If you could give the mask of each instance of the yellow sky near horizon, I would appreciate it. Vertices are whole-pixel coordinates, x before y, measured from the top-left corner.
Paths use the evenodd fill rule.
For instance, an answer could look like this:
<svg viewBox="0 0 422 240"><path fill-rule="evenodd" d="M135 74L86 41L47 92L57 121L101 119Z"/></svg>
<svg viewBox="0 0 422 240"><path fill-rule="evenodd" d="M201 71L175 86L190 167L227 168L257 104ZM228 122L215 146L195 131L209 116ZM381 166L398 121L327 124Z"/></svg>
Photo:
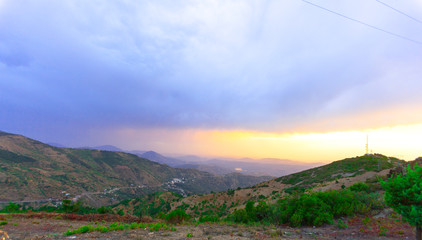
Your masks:
<svg viewBox="0 0 422 240"><path fill-rule="evenodd" d="M328 162L365 154L366 136L369 135L369 149L374 153L379 153L389 156L398 157L405 160L413 160L422 155L421 141L422 131L422 124L415 124L356 131L343 131L320 133L281 133L283 134L248 131L236 131L183 129L123 129L114 134L114 140L118 142L126 141L126 148L144 150L153 150L166 155L175 155L179 154L186 155L191 154L200 156L241 158L245 157L254 158L277 158L308 162Z"/></svg>

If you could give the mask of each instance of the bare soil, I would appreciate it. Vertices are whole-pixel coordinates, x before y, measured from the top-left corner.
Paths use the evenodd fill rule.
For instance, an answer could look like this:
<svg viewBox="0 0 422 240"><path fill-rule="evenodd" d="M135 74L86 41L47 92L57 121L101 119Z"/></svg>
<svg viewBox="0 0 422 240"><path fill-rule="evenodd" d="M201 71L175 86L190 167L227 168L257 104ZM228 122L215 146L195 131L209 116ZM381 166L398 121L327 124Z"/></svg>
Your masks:
<svg viewBox="0 0 422 240"><path fill-rule="evenodd" d="M33 239L108 239L112 240L123 239L190 239L194 240L205 239L225 240L228 239L237 239L241 240L246 239L383 239L387 240L396 239L414 239L414 228L403 222L398 218L378 216L368 217L356 217L342 220L348 225L346 229L340 229L337 224L327 225L320 227L310 227L294 228L287 226L259 226L237 225L213 224L201 224L196 226L192 224L176 225L177 231L171 231L167 230L161 231L151 231L147 229L142 229L118 231L104 233L96 232L66 236L63 233L70 229L74 229L83 226L95 224L93 221L87 221L88 217L77 219L67 219L66 215L55 214L54 217L38 215L33 214L29 216L23 214L15 215L1 215L2 221L7 221L7 224L0 227L0 239L2 239L2 231L6 232L9 237L4 239L22 240ZM101 224L107 225L116 219L108 219ZM189 233L192 237L187 237Z"/></svg>

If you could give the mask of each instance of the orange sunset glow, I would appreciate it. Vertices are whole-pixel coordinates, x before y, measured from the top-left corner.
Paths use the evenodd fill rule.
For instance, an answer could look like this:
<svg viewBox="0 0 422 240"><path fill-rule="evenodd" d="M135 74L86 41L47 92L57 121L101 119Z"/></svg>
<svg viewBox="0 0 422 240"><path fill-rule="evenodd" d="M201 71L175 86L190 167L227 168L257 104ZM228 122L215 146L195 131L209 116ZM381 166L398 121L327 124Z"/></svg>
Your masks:
<svg viewBox="0 0 422 240"><path fill-rule="evenodd" d="M358 131L344 131L320 133L288 133L282 134L247 131L234 131L174 130L152 129L146 130L122 130L117 132L115 140L120 142L124 139L130 139L127 144L135 147L141 144L150 149L158 149L165 148L169 150L165 154L176 155L188 152L192 154L215 157L219 156L239 158L246 157L257 158L270 158L293 159L305 162L329 162L352 156L365 155L366 136L369 135L369 150L373 152L401 158L407 160L412 160L422 155L420 151L422 130L422 124L415 124Z"/></svg>
<svg viewBox="0 0 422 240"><path fill-rule="evenodd" d="M89 147L112 145L123 150L145 152L150 150L173 156L188 155L235 158L276 158L307 162L327 162L364 154L367 134L371 152L412 160L422 155L422 150L419 138L422 134L422 71L422 34L419 21L408 16L422 16L421 4L417 1L394 3L401 9L398 13L392 7L376 1L330 1L322 3L303 1L222 1L142 2L133 1L74 4L70 1L51 3L30 2L24 5L18 1L0 0L0 27L3 38L0 43L0 130L24 135L45 142L67 147Z"/></svg>

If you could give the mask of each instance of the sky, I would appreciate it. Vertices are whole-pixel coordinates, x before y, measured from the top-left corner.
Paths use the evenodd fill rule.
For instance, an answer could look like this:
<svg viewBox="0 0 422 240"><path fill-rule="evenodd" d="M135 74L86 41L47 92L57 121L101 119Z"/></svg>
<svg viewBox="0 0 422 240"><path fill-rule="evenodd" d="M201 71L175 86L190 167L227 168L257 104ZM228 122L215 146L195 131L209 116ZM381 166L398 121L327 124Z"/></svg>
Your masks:
<svg viewBox="0 0 422 240"><path fill-rule="evenodd" d="M111 144L127 150L153 150L164 154L264 158L270 157L312 162L326 162L364 154L367 134L371 151L410 160L422 155L422 80L422 2L418 0L397 1L389 0L284 0L280 1L248 0L147 1L129 0L122 1L44 0L0 0L0 130L20 134L46 142L58 143L71 147Z"/></svg>

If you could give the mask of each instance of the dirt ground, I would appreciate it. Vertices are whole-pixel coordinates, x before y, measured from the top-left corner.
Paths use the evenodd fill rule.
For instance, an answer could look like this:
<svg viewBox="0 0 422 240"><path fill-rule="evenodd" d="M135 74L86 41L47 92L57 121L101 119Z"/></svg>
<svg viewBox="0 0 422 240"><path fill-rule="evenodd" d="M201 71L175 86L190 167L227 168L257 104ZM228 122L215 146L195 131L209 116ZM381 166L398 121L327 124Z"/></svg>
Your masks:
<svg viewBox="0 0 422 240"><path fill-rule="evenodd" d="M20 216L3 215L3 220L8 222L0 227L0 230L6 232L9 237L4 239L20 240L33 239L106 239L114 240L129 239L141 240L142 239L193 239L191 240L208 239L222 240L231 239L237 239L241 240L246 239L382 239L386 240L395 239L414 239L414 232L413 228L397 219L359 217L344 219L347 227L343 229L339 228L338 224L328 225L316 228L312 227L292 228L288 226L256 226L234 225L212 224L202 224L195 226L194 224L176 225L177 230L151 231L147 229L140 229L109 232L104 233L96 232L66 236L63 233L70 229L74 229L83 226L95 224L95 222L75 220L64 220L53 218L28 218ZM102 225L108 225L112 222L106 222ZM0 239L2 239L2 234L0 231Z"/></svg>

